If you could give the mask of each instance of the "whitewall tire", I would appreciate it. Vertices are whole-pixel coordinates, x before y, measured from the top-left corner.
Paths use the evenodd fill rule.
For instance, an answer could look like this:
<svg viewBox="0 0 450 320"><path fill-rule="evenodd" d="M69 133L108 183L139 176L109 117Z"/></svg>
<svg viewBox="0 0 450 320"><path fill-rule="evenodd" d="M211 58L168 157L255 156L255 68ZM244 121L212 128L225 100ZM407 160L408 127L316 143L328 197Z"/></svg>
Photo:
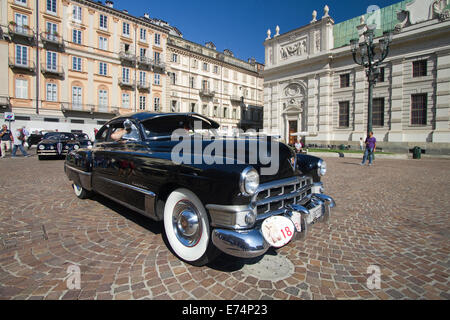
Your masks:
<svg viewBox="0 0 450 320"><path fill-rule="evenodd" d="M186 189L181 188L174 191L170 194L166 202L164 210L164 227L167 240L174 253L181 259L192 265L200 266L206 264L214 259L218 253L218 249L212 244L209 220L206 210L198 197L192 192Z"/></svg>

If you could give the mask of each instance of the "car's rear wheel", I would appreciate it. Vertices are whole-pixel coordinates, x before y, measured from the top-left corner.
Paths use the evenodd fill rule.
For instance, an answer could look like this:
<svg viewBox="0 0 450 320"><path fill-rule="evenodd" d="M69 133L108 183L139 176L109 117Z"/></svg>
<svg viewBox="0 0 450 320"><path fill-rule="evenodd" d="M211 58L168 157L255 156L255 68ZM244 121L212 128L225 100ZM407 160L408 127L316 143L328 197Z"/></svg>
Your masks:
<svg viewBox="0 0 450 320"><path fill-rule="evenodd" d="M77 197L81 199L85 199L89 198L92 194L92 192L87 190L80 186L74 183L73 186L72 184L75 193Z"/></svg>
<svg viewBox="0 0 450 320"><path fill-rule="evenodd" d="M167 240L174 253L181 259L192 265L201 266L206 264L214 259L219 253L218 249L212 244L211 237L211 232L207 212L199 198L192 192L186 189L177 189L170 194L166 202L164 210L164 227Z"/></svg>

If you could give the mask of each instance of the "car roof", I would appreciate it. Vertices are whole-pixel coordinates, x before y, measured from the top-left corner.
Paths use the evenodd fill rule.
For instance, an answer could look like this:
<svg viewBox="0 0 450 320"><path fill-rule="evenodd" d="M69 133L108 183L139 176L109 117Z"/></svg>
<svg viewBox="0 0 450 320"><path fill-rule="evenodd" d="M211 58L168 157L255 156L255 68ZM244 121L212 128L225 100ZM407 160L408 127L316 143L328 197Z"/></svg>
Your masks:
<svg viewBox="0 0 450 320"><path fill-rule="evenodd" d="M135 112L137 113L132 113L121 115L112 119L108 123L113 121L123 119L130 118L140 122L152 119L163 118L167 117L180 116L200 118L202 120L210 124L211 128L218 128L220 127L219 123L204 116L200 114L192 112L188 113L166 113L146 112Z"/></svg>

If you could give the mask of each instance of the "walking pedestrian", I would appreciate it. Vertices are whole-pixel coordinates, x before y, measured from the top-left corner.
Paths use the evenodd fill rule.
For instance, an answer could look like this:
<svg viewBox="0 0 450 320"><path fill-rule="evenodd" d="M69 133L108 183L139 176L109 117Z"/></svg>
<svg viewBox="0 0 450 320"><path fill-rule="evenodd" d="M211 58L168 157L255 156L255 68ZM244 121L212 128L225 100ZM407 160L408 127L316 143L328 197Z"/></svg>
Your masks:
<svg viewBox="0 0 450 320"><path fill-rule="evenodd" d="M361 137L359 142L360 144L360 150L364 150L364 142L362 137Z"/></svg>
<svg viewBox="0 0 450 320"><path fill-rule="evenodd" d="M369 132L369 136L366 138L365 143L365 150L363 158L361 165L364 165L368 157L369 161L369 166L371 166L373 161L374 153L376 149L376 139L373 135L373 132Z"/></svg>
<svg viewBox="0 0 450 320"><path fill-rule="evenodd" d="M6 124L2 125L2 129L0 133L1 144L0 146L1 154L1 158L3 158L6 156L6 152L7 150L11 150L11 142L13 139L11 131L8 128Z"/></svg>
<svg viewBox="0 0 450 320"><path fill-rule="evenodd" d="M25 136L21 128L19 128L14 132L13 139L14 140L13 142L12 157L15 158L16 156L17 149L19 148L25 158L29 156L25 150L23 146L23 142L25 138Z"/></svg>
<svg viewBox="0 0 450 320"><path fill-rule="evenodd" d="M24 147L28 147L29 150L29 146L27 142L27 141L30 135L29 131L27 130L25 126L22 127L22 132L24 136L24 139L22 140L22 144Z"/></svg>

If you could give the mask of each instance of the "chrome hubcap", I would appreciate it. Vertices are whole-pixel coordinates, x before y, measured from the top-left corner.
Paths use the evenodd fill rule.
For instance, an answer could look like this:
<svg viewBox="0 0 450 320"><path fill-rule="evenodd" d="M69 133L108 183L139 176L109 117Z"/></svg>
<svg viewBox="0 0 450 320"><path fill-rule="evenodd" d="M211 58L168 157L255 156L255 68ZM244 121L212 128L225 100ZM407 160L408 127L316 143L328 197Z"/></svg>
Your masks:
<svg viewBox="0 0 450 320"><path fill-rule="evenodd" d="M182 200L175 205L173 212L173 229L178 239L183 245L188 247L192 247L196 245L200 239L201 235L201 228L200 217L195 207L192 203L188 201Z"/></svg>

